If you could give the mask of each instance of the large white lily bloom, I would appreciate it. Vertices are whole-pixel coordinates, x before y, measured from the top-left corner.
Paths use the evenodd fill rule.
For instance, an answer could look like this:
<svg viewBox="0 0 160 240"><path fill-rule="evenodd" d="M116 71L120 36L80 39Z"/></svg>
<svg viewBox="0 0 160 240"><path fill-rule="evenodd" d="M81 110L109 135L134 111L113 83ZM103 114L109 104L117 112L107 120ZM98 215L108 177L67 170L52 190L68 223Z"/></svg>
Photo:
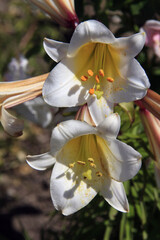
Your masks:
<svg viewBox="0 0 160 240"><path fill-rule="evenodd" d="M27 157L27 161L30 166L38 170L43 170L55 163L52 173L50 188L52 200L54 205L57 210L61 210L64 215L72 214L88 204L93 198L99 192L109 204L118 210L126 213L129 210L127 198L123 186L122 182L132 178L139 171L141 164L141 155L131 147L124 143L116 139L120 126L120 119L118 114L112 114L108 117L96 127L93 127L87 123L76 120L71 120L63 122L58 125L53 130L51 138L50 152L45 154Z"/></svg>
<svg viewBox="0 0 160 240"><path fill-rule="evenodd" d="M55 61L60 62L50 73L43 87L43 97L48 104L59 107L68 107L82 105L87 102L89 107L90 112L93 119L97 125L105 116L109 115L112 110L114 103L124 102L128 102L140 99L144 97L150 85L145 72L138 62L134 58L141 50L143 48L145 41L145 33L139 33L129 37L115 38L109 29L101 23L95 20L89 20L78 25L74 32L69 44L47 39L44 40L44 47L49 56Z"/></svg>

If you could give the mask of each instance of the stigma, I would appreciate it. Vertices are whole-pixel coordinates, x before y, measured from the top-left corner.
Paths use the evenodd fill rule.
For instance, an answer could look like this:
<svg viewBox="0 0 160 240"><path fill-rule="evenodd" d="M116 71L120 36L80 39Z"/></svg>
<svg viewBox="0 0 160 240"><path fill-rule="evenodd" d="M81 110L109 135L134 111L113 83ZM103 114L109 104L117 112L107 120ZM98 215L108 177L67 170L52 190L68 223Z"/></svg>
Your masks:
<svg viewBox="0 0 160 240"><path fill-rule="evenodd" d="M85 82L89 80L90 78L94 82L93 87L88 90L88 93L91 95L96 95L97 99L100 99L103 95L104 93L102 89L102 82L104 85L104 81L108 82L109 84L114 82L114 78L113 78L109 76L106 77L105 74L104 70L101 67L98 71L98 72L93 73L92 69L88 69L86 75L82 75L80 78L82 82Z"/></svg>

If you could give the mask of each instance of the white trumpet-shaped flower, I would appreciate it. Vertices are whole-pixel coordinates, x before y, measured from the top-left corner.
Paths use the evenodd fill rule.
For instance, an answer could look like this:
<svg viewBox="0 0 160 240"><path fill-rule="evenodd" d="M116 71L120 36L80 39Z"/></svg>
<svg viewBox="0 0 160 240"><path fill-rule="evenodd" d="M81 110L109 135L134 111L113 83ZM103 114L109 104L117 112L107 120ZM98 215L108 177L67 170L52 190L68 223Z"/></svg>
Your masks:
<svg viewBox="0 0 160 240"><path fill-rule="evenodd" d="M89 20L78 25L74 32L69 44L47 39L44 40L44 47L49 56L55 61L60 62L50 73L46 81L45 81L42 93L45 100L48 104L59 107L68 107L82 105L87 102L91 115L95 123L97 124L103 120L106 116L110 114L113 109L113 103L128 102L140 99L144 97L150 85L146 73L134 57L140 52L144 45L145 41L145 33L139 33L129 37L115 38L109 29L101 23L95 20Z"/></svg>
<svg viewBox="0 0 160 240"><path fill-rule="evenodd" d="M120 126L120 119L118 114L112 114L108 117L96 127L93 127L87 123L76 120L71 120L63 122L58 125L53 130L51 138L50 152L42 155L28 156L27 161L30 166L38 170L43 170L55 163L52 173L50 187L51 195L54 206L57 210L61 210L64 215L72 214L88 204L93 198L99 192L109 204L118 210L123 212L127 212L129 208L127 199L122 182L131 178L139 171L141 164L141 155L131 147L124 143L116 139Z"/></svg>

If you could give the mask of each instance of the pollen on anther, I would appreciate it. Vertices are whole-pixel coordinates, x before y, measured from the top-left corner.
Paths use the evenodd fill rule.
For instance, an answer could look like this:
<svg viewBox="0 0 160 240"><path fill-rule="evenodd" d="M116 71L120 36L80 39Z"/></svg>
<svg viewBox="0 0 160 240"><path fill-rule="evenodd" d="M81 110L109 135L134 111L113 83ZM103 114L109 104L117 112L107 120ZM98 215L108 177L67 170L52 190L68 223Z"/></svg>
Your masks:
<svg viewBox="0 0 160 240"><path fill-rule="evenodd" d="M76 163L70 163L69 166L69 168L73 168L75 164Z"/></svg>
<svg viewBox="0 0 160 240"><path fill-rule="evenodd" d="M112 82L110 83L114 82L114 79L112 77L107 77L107 81Z"/></svg>
<svg viewBox="0 0 160 240"><path fill-rule="evenodd" d="M78 160L77 163L81 165L85 165L86 163L87 162L81 161Z"/></svg>
<svg viewBox="0 0 160 240"><path fill-rule="evenodd" d="M87 81L88 79L88 77L83 75L81 77L81 81Z"/></svg>
<svg viewBox="0 0 160 240"><path fill-rule="evenodd" d="M97 83L101 82L99 80L99 76L97 75L96 74L95 79Z"/></svg>
<svg viewBox="0 0 160 240"><path fill-rule="evenodd" d="M99 72L100 76L104 77L104 73L103 69L100 69Z"/></svg>
<svg viewBox="0 0 160 240"><path fill-rule="evenodd" d="M90 88L89 90L89 94L92 95L93 95L95 90L93 89L95 88Z"/></svg>
<svg viewBox="0 0 160 240"><path fill-rule="evenodd" d="M89 76L93 76L94 73L93 72L90 68L87 72Z"/></svg>
<svg viewBox="0 0 160 240"><path fill-rule="evenodd" d="M88 158L88 160L90 163L94 163L94 159L92 158Z"/></svg>
<svg viewBox="0 0 160 240"><path fill-rule="evenodd" d="M92 163L90 163L90 165L92 168L96 168L96 164Z"/></svg>
<svg viewBox="0 0 160 240"><path fill-rule="evenodd" d="M97 173L96 171L96 174L98 177L102 177L102 173L98 171Z"/></svg>

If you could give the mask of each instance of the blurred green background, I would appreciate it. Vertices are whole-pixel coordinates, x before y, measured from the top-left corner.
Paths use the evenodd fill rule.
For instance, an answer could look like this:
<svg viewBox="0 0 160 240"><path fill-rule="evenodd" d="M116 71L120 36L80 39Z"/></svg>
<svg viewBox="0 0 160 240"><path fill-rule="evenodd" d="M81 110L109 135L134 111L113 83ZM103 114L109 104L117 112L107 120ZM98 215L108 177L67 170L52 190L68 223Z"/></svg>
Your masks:
<svg viewBox="0 0 160 240"><path fill-rule="evenodd" d="M121 133L119 139L129 144L142 154L143 158L143 163L140 171L135 178L124 183L130 206L130 212L126 214L118 212L111 207L98 195L88 206L71 216L65 217L55 211L50 198L49 185L51 170L43 172L39 172L30 168L25 161L26 154L38 154L49 150L49 142L51 129L43 129L30 122L25 119L25 128L23 136L16 139L9 137L0 126L0 240L52 240L56 239L61 240L69 239L78 240L82 239L99 240L134 240L132 239L141 240L160 240L160 191L157 189L154 176L154 164L153 160L149 165L151 155L147 138L144 131L138 112L138 107L135 107L135 112L134 121L129 127L128 123L128 116L121 108L117 106L116 110L121 115L122 121ZM18 57L22 53L29 61L29 66L28 75L35 76L50 71L55 64L46 54L43 48L43 38L47 37L65 42L69 42L72 32L71 30L59 26L37 9L32 7L27 1L17 0L0 0L0 80L3 81L9 63L13 57ZM89 0L75 0L76 10L78 16L81 22L88 19L96 19L102 22L112 30L116 37L125 36L138 32L146 20L153 19L160 20L160 0L154 0L150 1L144 0L121 0L117 1L113 0L97 0L93 1ZM143 51L137 57L137 58L145 70L151 82L151 89L160 92L160 60L156 58L151 49L144 47Z"/></svg>

